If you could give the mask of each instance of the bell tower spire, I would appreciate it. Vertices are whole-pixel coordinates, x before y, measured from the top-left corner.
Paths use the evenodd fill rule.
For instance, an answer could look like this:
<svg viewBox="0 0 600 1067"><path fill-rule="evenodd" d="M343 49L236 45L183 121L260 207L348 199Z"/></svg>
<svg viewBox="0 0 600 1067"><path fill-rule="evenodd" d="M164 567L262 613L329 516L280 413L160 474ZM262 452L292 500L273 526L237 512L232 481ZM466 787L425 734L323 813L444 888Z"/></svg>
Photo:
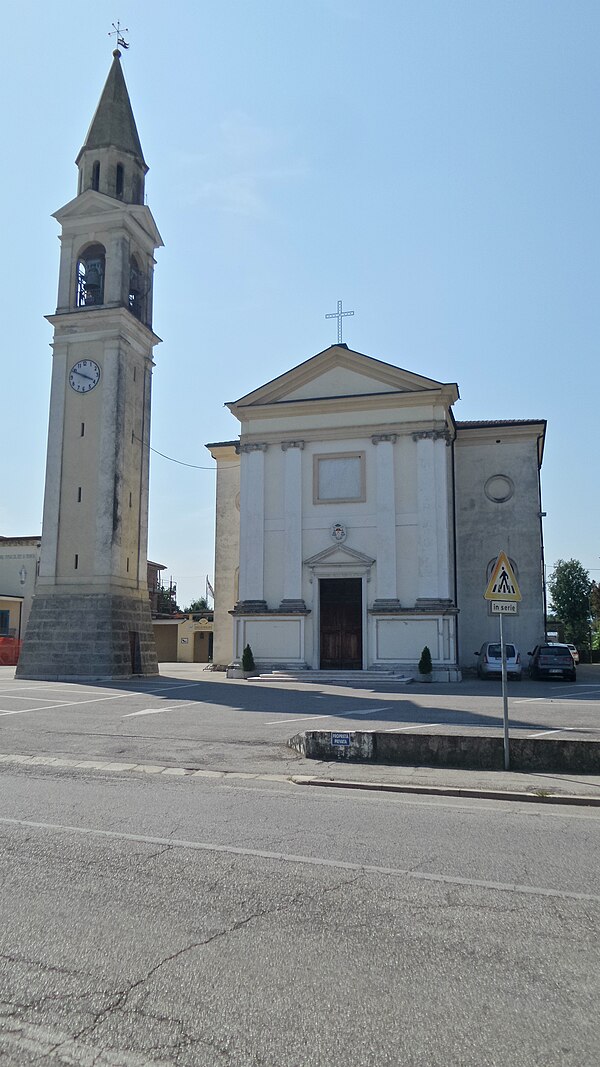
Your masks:
<svg viewBox="0 0 600 1067"><path fill-rule="evenodd" d="M113 61L102 93L83 145L76 160L79 171L79 193L92 189L128 203L143 204L145 176L148 170L144 157L121 65L121 53L118 48L113 51Z"/></svg>
<svg viewBox="0 0 600 1067"><path fill-rule="evenodd" d="M54 214L62 229L57 308L48 319L54 329L52 378L40 571L17 674L26 678L124 677L158 673L147 584L147 555L150 406L154 346L161 340L152 330L152 289L155 251L163 243L149 208L144 203L144 185L147 169L117 49L94 116L76 162L80 173L77 196Z"/></svg>

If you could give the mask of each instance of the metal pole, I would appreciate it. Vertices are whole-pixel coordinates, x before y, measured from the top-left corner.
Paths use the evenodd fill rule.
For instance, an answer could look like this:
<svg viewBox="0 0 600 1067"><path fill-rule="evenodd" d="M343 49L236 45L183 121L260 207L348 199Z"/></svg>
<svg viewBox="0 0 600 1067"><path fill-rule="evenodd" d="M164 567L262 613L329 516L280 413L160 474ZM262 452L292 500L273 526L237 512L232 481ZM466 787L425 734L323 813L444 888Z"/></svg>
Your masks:
<svg viewBox="0 0 600 1067"><path fill-rule="evenodd" d="M507 688L507 674L506 653L503 635L503 617L501 611L499 616L500 626L500 637L501 651L502 673L503 724L504 740L504 769L509 770L510 766L509 743L508 699Z"/></svg>

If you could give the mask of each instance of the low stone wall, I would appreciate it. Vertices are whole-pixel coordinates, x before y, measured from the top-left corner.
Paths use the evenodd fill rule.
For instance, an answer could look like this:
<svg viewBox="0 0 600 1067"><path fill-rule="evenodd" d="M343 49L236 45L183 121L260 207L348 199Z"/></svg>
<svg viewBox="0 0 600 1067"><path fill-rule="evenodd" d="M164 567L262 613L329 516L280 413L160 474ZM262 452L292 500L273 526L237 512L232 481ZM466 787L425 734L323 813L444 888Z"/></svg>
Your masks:
<svg viewBox="0 0 600 1067"><path fill-rule="evenodd" d="M502 770L504 766L503 736L497 736L449 733L426 734L422 731L397 734L365 731L342 732L324 731L306 731L291 738L287 744L311 760L369 762L416 766L421 765L490 770ZM600 741L548 738L532 738L510 737L510 769L517 771L568 772L600 775Z"/></svg>

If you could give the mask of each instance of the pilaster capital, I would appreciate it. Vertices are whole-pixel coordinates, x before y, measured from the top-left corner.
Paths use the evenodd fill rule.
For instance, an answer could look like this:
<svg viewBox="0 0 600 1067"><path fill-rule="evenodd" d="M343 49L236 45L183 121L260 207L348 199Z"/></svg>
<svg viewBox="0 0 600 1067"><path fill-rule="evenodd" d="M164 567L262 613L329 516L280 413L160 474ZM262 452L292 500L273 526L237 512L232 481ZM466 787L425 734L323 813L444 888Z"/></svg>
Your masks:
<svg viewBox="0 0 600 1067"><path fill-rule="evenodd" d="M281 448L284 452L291 448L295 448L303 450L305 444L304 440L287 440L281 442Z"/></svg>
<svg viewBox="0 0 600 1067"><path fill-rule="evenodd" d="M379 435L373 435L371 438L372 445L376 445L383 442L395 443L397 439L397 434L381 434Z"/></svg>
<svg viewBox="0 0 600 1067"><path fill-rule="evenodd" d="M257 452L266 452L268 447L268 443L248 443L246 444L240 444L239 448L240 452L248 453Z"/></svg>
<svg viewBox="0 0 600 1067"><path fill-rule="evenodd" d="M435 441L438 440L444 440L448 446L451 442L451 436L448 430L444 429L445 430L438 430L420 431L412 433L412 439L416 442L427 439Z"/></svg>

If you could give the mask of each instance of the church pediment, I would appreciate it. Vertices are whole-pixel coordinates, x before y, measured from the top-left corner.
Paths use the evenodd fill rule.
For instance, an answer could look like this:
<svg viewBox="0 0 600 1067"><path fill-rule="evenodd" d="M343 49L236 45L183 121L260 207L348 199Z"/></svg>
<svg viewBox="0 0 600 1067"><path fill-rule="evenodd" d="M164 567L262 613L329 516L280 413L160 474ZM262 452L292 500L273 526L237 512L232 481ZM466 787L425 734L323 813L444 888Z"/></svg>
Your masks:
<svg viewBox="0 0 600 1067"><path fill-rule="evenodd" d="M154 248L163 247L163 242L149 208L145 205L125 203L91 189L89 189L73 199L52 215L65 229L73 230L81 221L88 229L92 222L97 226L102 226L104 222L114 224L115 220L119 224L137 224L152 239Z"/></svg>
<svg viewBox="0 0 600 1067"><path fill-rule="evenodd" d="M447 393L450 404L459 396L456 385L448 385L391 365L350 349L345 344L336 344L327 349L227 406L236 414L243 408L340 398L377 396L389 394Z"/></svg>
<svg viewBox="0 0 600 1067"><path fill-rule="evenodd" d="M315 567L322 564L332 565L336 565L350 564L354 566L358 565L369 568L374 564L375 560L363 553L353 549L343 544L336 543L303 561L307 567Z"/></svg>

